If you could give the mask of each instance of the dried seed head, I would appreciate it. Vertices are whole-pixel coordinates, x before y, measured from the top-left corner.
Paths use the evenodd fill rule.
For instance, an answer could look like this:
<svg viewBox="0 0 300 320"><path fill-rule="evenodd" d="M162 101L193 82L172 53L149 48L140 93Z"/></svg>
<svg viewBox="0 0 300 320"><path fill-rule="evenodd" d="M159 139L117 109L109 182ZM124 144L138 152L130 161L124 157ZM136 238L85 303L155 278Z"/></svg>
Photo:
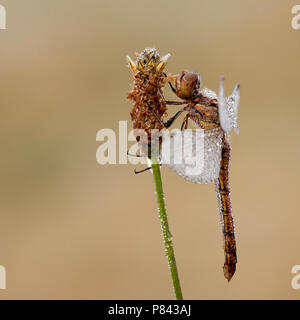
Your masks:
<svg viewBox="0 0 300 320"><path fill-rule="evenodd" d="M135 62L127 55L127 59L129 67L133 73L134 81L133 89L129 92L127 98L133 101L134 105L131 111L131 117L134 129L141 129L145 130L147 137L146 141L137 136L137 140L141 142L142 149L149 151L151 144L151 130L156 129L161 131L164 127L162 119L166 114L166 104L163 95L162 89L166 84L168 79L164 69L170 54L160 57L160 56L156 49L152 48L146 48L139 54L137 54L137 58Z"/></svg>

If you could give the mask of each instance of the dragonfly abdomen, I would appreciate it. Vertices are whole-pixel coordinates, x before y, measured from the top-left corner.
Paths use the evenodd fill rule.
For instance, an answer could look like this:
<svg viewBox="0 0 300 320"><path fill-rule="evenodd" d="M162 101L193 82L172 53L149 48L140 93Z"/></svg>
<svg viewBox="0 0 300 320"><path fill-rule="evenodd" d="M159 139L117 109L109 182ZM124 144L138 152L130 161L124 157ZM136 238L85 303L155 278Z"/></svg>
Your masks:
<svg viewBox="0 0 300 320"><path fill-rule="evenodd" d="M223 139L222 152L219 177L216 182L216 191L218 196L219 204L219 209L221 218L222 228L224 240L224 249L225 261L223 269L225 278L229 281L235 273L237 260L236 251L236 246L234 230L234 220L233 222L231 203L230 196L229 173L230 150L230 146L226 139L224 135Z"/></svg>

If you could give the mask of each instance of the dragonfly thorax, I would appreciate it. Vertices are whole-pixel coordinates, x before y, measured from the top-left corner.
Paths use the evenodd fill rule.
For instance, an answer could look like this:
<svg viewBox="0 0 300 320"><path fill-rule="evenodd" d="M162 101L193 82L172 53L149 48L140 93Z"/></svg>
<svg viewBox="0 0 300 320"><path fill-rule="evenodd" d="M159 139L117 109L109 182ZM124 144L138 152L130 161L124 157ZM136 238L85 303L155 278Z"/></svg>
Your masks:
<svg viewBox="0 0 300 320"><path fill-rule="evenodd" d="M189 103L185 108L185 109L188 113L188 117L196 124L196 127L199 127L205 130L209 130L220 127L219 115L218 111L217 104L216 104Z"/></svg>

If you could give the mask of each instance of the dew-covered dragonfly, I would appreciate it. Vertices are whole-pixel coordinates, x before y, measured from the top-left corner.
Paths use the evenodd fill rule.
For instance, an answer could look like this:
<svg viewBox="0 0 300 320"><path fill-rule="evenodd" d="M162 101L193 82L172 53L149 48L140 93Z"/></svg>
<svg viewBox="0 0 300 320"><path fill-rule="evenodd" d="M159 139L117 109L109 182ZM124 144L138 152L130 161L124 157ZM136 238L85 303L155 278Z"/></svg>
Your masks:
<svg viewBox="0 0 300 320"><path fill-rule="evenodd" d="M188 180L200 184L215 183L219 205L224 241L224 247L225 261L223 269L225 278L229 281L235 273L237 260L236 251L236 244L234 230L234 226L230 196L229 175L230 150L229 133L233 127L238 134L237 113L240 97L239 84L236 85L231 95L225 97L224 86L224 77L221 75L220 82L219 96L211 90L206 88L199 90L201 81L200 75L195 72L184 72L175 78L175 88L170 81L170 87L181 101L165 101L171 105L185 105L173 115L165 124L166 128L170 127L176 118L181 114L186 112L181 128L184 132L187 128L189 119L200 130L200 137L202 140L202 147L197 151L195 147L199 135L196 135L197 130L192 131L191 138L186 140L176 139L177 132L164 136L162 144L161 160L171 169ZM187 173L187 166L196 167L201 164L200 172L191 174ZM191 147L192 152L198 153L192 162L191 155L181 149ZM173 144L172 152L164 152L165 146ZM182 161L174 161L178 152L183 157ZM198 154L202 161L196 161Z"/></svg>

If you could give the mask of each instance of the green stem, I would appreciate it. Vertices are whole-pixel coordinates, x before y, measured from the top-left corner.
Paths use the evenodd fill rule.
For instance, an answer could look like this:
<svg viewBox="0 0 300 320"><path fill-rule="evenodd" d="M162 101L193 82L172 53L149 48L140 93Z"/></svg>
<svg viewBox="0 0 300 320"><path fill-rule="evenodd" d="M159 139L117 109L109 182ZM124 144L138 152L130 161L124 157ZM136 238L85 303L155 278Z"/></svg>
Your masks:
<svg viewBox="0 0 300 320"><path fill-rule="evenodd" d="M157 200L159 212L159 217L161 224L163 235L164 244L172 279L176 298L178 300L183 300L179 278L177 269L175 256L173 246L172 236L169 227L164 198L160 168L160 164L152 159L151 164L156 191Z"/></svg>

